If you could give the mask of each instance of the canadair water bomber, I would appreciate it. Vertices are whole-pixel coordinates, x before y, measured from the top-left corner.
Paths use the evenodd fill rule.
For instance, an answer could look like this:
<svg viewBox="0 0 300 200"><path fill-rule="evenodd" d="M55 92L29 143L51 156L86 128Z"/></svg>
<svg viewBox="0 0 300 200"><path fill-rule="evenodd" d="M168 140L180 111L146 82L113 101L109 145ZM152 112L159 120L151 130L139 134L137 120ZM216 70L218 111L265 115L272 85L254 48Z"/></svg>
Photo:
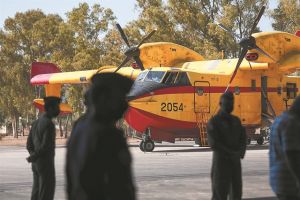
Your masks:
<svg viewBox="0 0 300 200"><path fill-rule="evenodd" d="M61 72L55 64L36 62L32 64L32 72L31 85L45 85L46 95L60 96L60 89L63 84L74 84L89 83L91 76L97 73L114 72L122 74L135 80L134 84L128 96L129 108L124 117L129 126L136 131L143 139L140 144L141 151L153 151L155 146L154 141L159 142L163 141L174 142L176 138L198 138L199 144L203 146L207 145L206 126L208 119L218 111L220 95L228 90L234 93L235 100L234 115L238 116L246 128L249 143L254 138L260 145L264 142L266 130L274 118L289 107L299 92L300 81L297 76L288 76L300 67L300 32L293 34L282 32L267 32L253 33L265 9L263 6L255 20L255 21L248 37L240 40L241 52L239 58L233 59L205 60L203 56L188 48L172 43L161 42L151 43L144 43L154 32L145 37L137 46L131 47L121 27L117 26L123 39L128 47L124 61L118 66L106 66L93 70L70 72ZM72 112L71 107L66 104L61 104L61 112ZM44 101L35 98L34 103L41 110ZM124 67L131 58L137 64L133 67ZM261 132L256 134L259 127Z"/></svg>

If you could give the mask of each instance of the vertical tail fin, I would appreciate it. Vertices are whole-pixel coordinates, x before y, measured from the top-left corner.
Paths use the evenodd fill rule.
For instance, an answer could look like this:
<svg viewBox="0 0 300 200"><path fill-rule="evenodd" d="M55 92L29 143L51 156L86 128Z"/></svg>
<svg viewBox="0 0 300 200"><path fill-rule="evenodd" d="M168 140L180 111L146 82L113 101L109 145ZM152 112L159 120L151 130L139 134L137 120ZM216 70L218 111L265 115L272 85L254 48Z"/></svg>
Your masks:
<svg viewBox="0 0 300 200"><path fill-rule="evenodd" d="M52 63L38 62L34 62L32 63L31 72L31 78L37 75L41 74L45 74L61 72L61 71L58 66Z"/></svg>
<svg viewBox="0 0 300 200"><path fill-rule="evenodd" d="M31 83L35 85L44 85L45 87L46 96L55 96L60 97L61 95L61 84L49 84L49 79L52 73L56 73L61 72L61 71L58 66L52 63L38 62L34 62L32 63L31 72ZM61 103L60 106L60 110L61 110L60 114L67 114L72 112L72 110L71 106L65 103ZM40 111L44 111L44 100L42 99L34 99L33 103L37 109L38 108Z"/></svg>

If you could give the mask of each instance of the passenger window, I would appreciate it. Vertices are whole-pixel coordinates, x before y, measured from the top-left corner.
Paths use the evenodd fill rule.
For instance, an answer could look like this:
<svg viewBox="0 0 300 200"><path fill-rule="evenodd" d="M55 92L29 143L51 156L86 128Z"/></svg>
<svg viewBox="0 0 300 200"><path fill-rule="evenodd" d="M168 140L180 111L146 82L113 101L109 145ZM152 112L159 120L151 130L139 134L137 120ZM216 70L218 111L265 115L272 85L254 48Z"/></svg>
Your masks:
<svg viewBox="0 0 300 200"><path fill-rule="evenodd" d="M234 94L237 95L241 94L240 93L240 88L237 86L235 86L234 90Z"/></svg>
<svg viewBox="0 0 300 200"><path fill-rule="evenodd" d="M171 85L172 84L174 84L174 82L178 73L179 72L168 72L165 77L163 83Z"/></svg>
<svg viewBox="0 0 300 200"><path fill-rule="evenodd" d="M277 88L277 94L280 95L282 94L282 89L279 85Z"/></svg>
<svg viewBox="0 0 300 200"><path fill-rule="evenodd" d="M189 86L191 85L186 72L179 72L179 73L176 80L175 79L175 84L178 85Z"/></svg>
<svg viewBox="0 0 300 200"><path fill-rule="evenodd" d="M198 96L203 96L204 92L204 89L202 87L198 87L197 89L196 87L196 92Z"/></svg>
<svg viewBox="0 0 300 200"><path fill-rule="evenodd" d="M295 99L297 95L296 92L297 92L296 83L287 83L286 86L287 98L290 99Z"/></svg>

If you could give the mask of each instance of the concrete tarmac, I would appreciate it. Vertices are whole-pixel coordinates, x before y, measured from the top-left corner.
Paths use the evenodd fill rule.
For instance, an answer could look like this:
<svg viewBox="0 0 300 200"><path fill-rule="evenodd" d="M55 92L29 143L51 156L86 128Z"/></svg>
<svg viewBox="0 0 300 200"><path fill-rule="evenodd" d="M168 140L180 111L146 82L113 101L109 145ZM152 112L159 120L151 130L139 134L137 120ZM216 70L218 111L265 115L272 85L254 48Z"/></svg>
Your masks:
<svg viewBox="0 0 300 200"><path fill-rule="evenodd" d="M179 142L175 145L165 143L157 145L154 152L148 153L141 152L136 144L130 146L130 150L133 157L133 167L137 191L137 196L139 200L196 200L207 200L211 198L210 171L212 153L209 148L192 147L193 142ZM19 200L30 199L32 180L31 166L25 159L28 155L25 147L7 146L0 146L0 200ZM251 145L248 150L245 158L242 162L243 168L243 199L264 200L276 199L270 188L268 178L269 174L268 167L268 146L263 146ZM64 190L65 184L64 169L66 148L62 146L56 148L56 187L55 200L62 200L66 199Z"/></svg>

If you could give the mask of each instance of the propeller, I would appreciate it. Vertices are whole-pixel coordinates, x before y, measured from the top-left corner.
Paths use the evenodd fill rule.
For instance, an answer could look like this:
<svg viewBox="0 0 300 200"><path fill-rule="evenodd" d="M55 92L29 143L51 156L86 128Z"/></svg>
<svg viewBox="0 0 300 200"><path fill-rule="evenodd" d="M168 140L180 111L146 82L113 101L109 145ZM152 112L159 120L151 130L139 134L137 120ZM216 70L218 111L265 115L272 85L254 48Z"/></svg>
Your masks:
<svg viewBox="0 0 300 200"><path fill-rule="evenodd" d="M236 38L239 38L239 36L235 33L230 30L222 24L218 22L214 23L226 32L230 34L232 38L236 41L235 37Z"/></svg>
<svg viewBox="0 0 300 200"><path fill-rule="evenodd" d="M144 67L142 62L140 58L140 52L139 47L147 41L156 31L156 30L151 31L151 32L142 39L137 46L131 46L122 28L119 24L116 24L118 31L119 31L122 38L126 44L128 48L124 53L126 57L125 58L117 68L115 71L116 72L127 63L131 59L133 59L141 70L144 70Z"/></svg>
<svg viewBox="0 0 300 200"><path fill-rule="evenodd" d="M262 6L252 26L248 37L242 38L239 43L239 44L241 47L241 51L239 56L238 61L235 67L234 71L226 88L225 92L228 90L230 85L234 79L242 61L246 55L249 49L250 50L255 49L266 56L273 60L274 60L272 57L256 45L255 37L251 36L254 31L264 12L265 8L265 6ZM232 35L233 35L225 26L218 24L222 29L228 32ZM251 68L252 68L251 64L249 63Z"/></svg>

